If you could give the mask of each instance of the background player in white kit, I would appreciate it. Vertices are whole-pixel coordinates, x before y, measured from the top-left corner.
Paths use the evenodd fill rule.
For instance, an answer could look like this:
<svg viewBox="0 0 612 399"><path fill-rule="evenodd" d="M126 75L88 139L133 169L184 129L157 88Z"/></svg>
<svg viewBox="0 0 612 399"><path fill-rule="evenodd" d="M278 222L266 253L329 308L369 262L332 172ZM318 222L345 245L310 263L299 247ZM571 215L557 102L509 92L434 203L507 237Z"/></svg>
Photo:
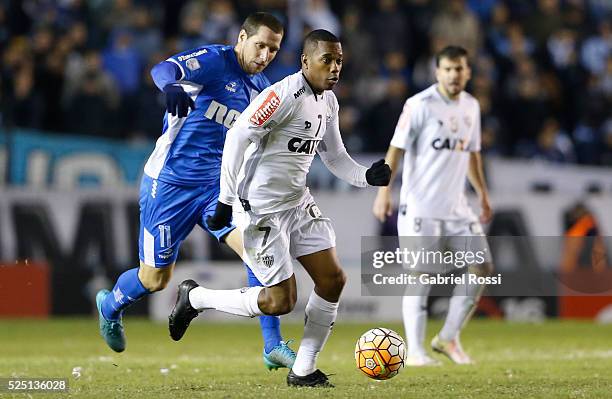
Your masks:
<svg viewBox="0 0 612 399"><path fill-rule="evenodd" d="M490 274L492 270L488 248L480 222L487 223L492 216L480 155L480 108L477 100L463 90L471 76L466 49L455 46L447 46L436 55L436 84L410 98L406 102L386 156L386 161L395 173L403 154L404 164L398 219L398 236L447 237L460 241L460 237L481 236L479 246L486 248L487 259L483 264L469 266L468 272L483 276ZM484 286L468 285L457 285L454 289L444 326L432 341L432 350L445 354L457 364L468 364L473 362L462 349L459 338L460 330L473 313ZM440 364L425 353L424 340L427 317L427 298L432 285L417 285L409 287L408 296L403 297L403 316L408 344L407 364L416 366ZM391 185L379 189L373 208L374 215L382 222L392 214ZM465 195L466 176L480 199L481 213L479 220L468 205Z"/></svg>
<svg viewBox="0 0 612 399"><path fill-rule="evenodd" d="M200 287L190 279L182 283L193 286L190 290L180 290L174 313L188 314L194 310L213 309L242 316L281 315L292 311L297 298L296 280L293 273L292 258L298 259L316 284L305 308L306 317L304 333L295 362L287 377L287 384L297 386L332 386L325 375L315 365L317 356L324 346L336 318L339 298L346 279L335 252L335 234L330 220L322 216L306 186L306 177L315 153L319 154L326 166L337 176L358 187L387 185L392 172L382 159L368 169L357 163L348 155L342 142L338 122L338 101L330 89L337 83L342 65L342 50L339 40L327 30L315 30L305 37L301 70L264 90L239 117L228 133L222 159L221 193L214 216L208 219L208 227L216 231L229 224L232 216L232 206L238 199L245 211L242 220L235 221L243 232L244 253L255 275L264 286L230 290L212 290Z"/></svg>

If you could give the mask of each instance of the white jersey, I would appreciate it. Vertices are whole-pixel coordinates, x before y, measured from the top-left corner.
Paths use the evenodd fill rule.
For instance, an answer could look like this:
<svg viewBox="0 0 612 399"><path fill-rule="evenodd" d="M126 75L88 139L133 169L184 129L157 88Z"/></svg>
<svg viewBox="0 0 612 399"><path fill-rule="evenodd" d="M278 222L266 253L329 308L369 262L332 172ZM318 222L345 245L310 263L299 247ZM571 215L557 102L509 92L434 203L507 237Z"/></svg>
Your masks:
<svg viewBox="0 0 612 399"><path fill-rule="evenodd" d="M308 193L306 177L315 154L319 153L326 166L337 176L356 186L365 187L367 183L365 177L366 168L354 162L347 154L340 135L338 120L338 102L332 91L325 91L320 95L315 94L300 71L268 87L247 107L228 132L222 159L220 201L231 206L238 199L259 214L277 212L298 206Z"/></svg>
<svg viewBox="0 0 612 399"><path fill-rule="evenodd" d="M465 189L470 153L480 151L481 132L480 127L480 109L478 101L468 93L461 92L457 101L450 100L440 94L436 84L407 99L390 145L405 150L402 183L400 198L400 212L413 217L451 220L475 217L466 200Z"/></svg>

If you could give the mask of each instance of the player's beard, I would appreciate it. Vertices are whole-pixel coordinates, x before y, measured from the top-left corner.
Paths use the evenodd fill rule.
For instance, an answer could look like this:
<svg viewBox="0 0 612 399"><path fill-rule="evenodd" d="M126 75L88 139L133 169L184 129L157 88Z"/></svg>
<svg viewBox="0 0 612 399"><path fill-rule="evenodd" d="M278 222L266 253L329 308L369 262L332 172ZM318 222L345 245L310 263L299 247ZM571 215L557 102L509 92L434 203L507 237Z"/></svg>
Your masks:
<svg viewBox="0 0 612 399"><path fill-rule="evenodd" d="M457 95L463 90L464 86L460 82L454 83L451 82L447 87L447 92L452 95L455 96Z"/></svg>
<svg viewBox="0 0 612 399"><path fill-rule="evenodd" d="M250 72L251 74L260 73L265 69L267 65L265 63L263 64L259 64L255 61L252 61L250 64L252 67Z"/></svg>

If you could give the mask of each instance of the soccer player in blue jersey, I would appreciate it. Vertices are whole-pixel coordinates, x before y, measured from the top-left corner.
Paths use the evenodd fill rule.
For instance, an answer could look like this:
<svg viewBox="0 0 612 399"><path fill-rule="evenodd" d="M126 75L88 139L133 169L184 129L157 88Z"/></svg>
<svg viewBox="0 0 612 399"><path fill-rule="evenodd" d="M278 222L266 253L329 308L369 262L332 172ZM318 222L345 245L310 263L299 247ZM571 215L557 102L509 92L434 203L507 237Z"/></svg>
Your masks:
<svg viewBox="0 0 612 399"><path fill-rule="evenodd" d="M144 296L165 288L172 274L181 244L197 223L242 256L242 238L233 225L214 232L206 227L205 220L214 214L219 194L221 161L226 133L240 114L259 93L271 84L262 72L278 53L283 34L283 25L269 13L253 13L243 23L236 46L208 45L180 53L155 66L151 72L157 86L165 93L167 110L163 122L163 132L145 166L140 189L140 226L139 247L140 267L128 270L119 277L112 291L102 290L97 294L96 301L99 312L100 332L108 345L117 352L123 351L126 345L122 317L123 310ZM264 363L270 369L292 366L296 354L281 339L279 318L274 316L261 316L260 321L264 342ZM261 284L247 266L250 286ZM172 334L172 339L179 340L183 334Z"/></svg>

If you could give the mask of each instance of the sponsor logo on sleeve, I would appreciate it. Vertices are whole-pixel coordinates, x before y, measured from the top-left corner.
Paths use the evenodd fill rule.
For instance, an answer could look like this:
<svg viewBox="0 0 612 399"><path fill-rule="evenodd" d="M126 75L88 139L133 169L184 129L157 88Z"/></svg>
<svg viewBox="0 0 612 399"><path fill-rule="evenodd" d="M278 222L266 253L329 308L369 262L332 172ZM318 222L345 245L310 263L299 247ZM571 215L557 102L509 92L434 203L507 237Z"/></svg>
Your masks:
<svg viewBox="0 0 612 399"><path fill-rule="evenodd" d="M200 66L199 61L195 58L191 58L186 61L186 66L189 70L194 71L200 68Z"/></svg>
<svg viewBox="0 0 612 399"><path fill-rule="evenodd" d="M306 208L310 216L316 219L316 218L320 218L322 217L322 213L316 204L312 203L307 206L307 208Z"/></svg>
<svg viewBox="0 0 612 399"><path fill-rule="evenodd" d="M179 62L182 61L184 61L191 58L196 57L200 55L208 53L206 49L203 49L186 55L178 56L177 58Z"/></svg>
<svg viewBox="0 0 612 399"><path fill-rule="evenodd" d="M280 99L274 91L271 91L266 98L259 107L253 114L250 118L251 123L257 126L261 126L270 119L273 114L278 108L281 103Z"/></svg>

